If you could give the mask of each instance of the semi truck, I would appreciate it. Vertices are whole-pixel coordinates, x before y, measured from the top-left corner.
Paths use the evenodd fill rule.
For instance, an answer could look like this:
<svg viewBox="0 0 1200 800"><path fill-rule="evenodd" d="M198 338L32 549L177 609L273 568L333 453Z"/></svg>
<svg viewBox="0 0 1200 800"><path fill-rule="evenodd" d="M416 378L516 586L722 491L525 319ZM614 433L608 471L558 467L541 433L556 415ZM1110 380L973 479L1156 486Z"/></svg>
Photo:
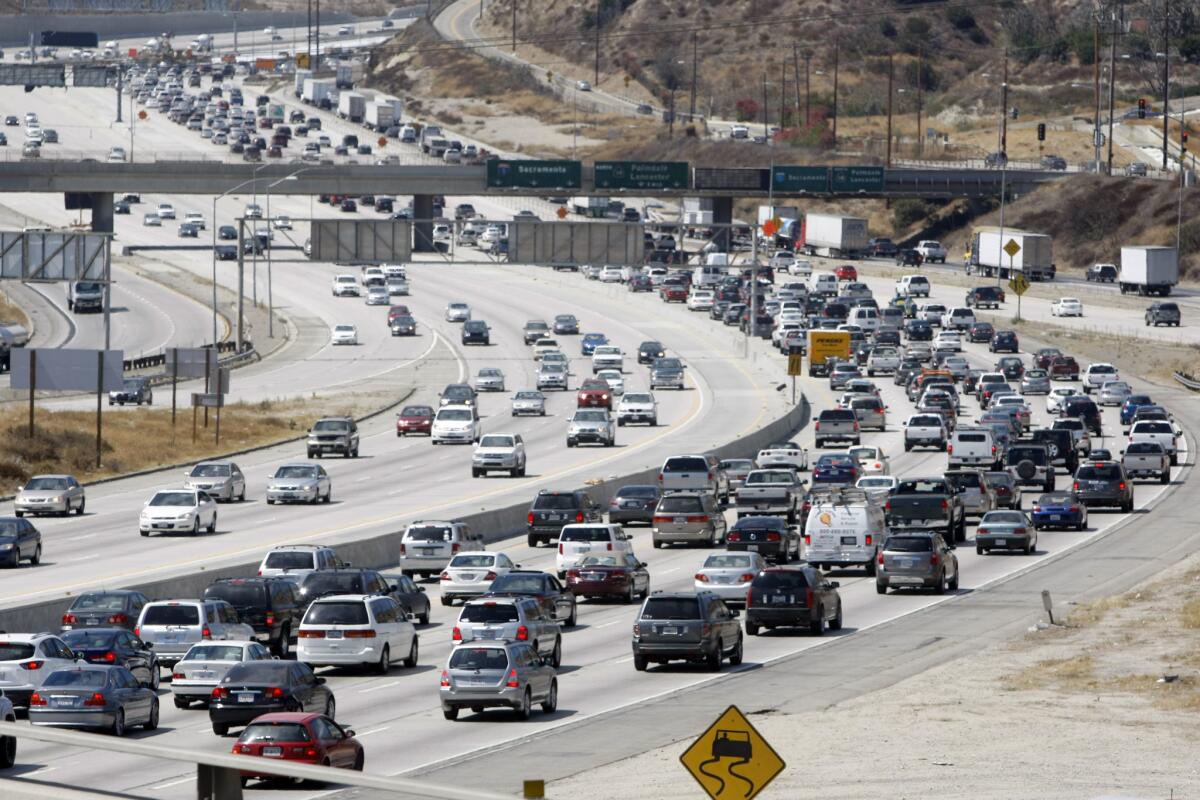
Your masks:
<svg viewBox="0 0 1200 800"><path fill-rule="evenodd" d="M1126 246L1121 248L1121 260L1118 284L1123 294L1134 293L1144 296L1151 295L1168 296L1179 280L1177 252L1175 248L1162 246Z"/></svg>
<svg viewBox="0 0 1200 800"><path fill-rule="evenodd" d="M609 198L597 196L576 196L569 198L569 207L574 213L591 218L601 218L605 216L609 205Z"/></svg>
<svg viewBox="0 0 1200 800"><path fill-rule="evenodd" d="M809 330L808 335L807 351L809 359L808 373L810 377L827 377L832 367L833 362L850 359L852 350L850 331L816 330Z"/></svg>
<svg viewBox="0 0 1200 800"><path fill-rule="evenodd" d="M796 248L809 255L852 258L861 256L865 252L868 245L867 219L847 216L819 214L807 214L802 218Z"/></svg>
<svg viewBox="0 0 1200 800"><path fill-rule="evenodd" d="M354 92L342 92L338 100L337 115L341 118L358 124L364 120L366 106L365 99L362 94Z"/></svg>
<svg viewBox="0 0 1200 800"><path fill-rule="evenodd" d="M302 101L311 105L328 107L335 89L333 82L326 79L316 79L310 78L305 80L303 86Z"/></svg>
<svg viewBox="0 0 1200 800"><path fill-rule="evenodd" d="M305 82L313 77L312 70L306 69L296 69L294 77L294 96L302 99Z"/></svg>
<svg viewBox="0 0 1200 800"><path fill-rule="evenodd" d="M1022 273L1031 281L1053 280L1056 273L1053 257L1052 238L1048 235L1008 228L990 227L979 227L973 231L969 248L965 255L966 274L979 274L989 277L1011 278L1016 273ZM1012 256L1004 249L1011 240L1021 248Z"/></svg>
<svg viewBox="0 0 1200 800"><path fill-rule="evenodd" d="M364 67L362 63L357 62L338 63L335 73L335 80L337 88L344 89L351 89L362 79L364 72Z"/></svg>
<svg viewBox="0 0 1200 800"><path fill-rule="evenodd" d="M364 124L369 130L384 131L391 127L399 125L401 121L401 101L380 96L372 102L367 102L365 108Z"/></svg>

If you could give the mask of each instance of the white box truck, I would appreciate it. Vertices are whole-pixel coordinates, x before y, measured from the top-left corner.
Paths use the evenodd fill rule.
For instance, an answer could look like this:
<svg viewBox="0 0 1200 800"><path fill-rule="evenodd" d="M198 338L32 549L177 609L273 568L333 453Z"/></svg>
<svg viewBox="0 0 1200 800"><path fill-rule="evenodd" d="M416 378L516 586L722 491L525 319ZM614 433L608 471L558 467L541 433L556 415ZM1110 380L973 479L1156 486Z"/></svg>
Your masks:
<svg viewBox="0 0 1200 800"><path fill-rule="evenodd" d="M1022 273L1031 281L1054 280L1056 270L1053 260L1052 238L1048 235L1007 228L991 227L979 227L973 231L970 247L965 260L967 274L981 274L993 278L998 272L1001 278L1010 278L1015 273ZM1004 249L1011 240L1020 248L1013 257Z"/></svg>
<svg viewBox="0 0 1200 800"><path fill-rule="evenodd" d="M773 218L778 217L781 223L799 218L800 214L799 209L793 206L782 206L760 205L758 208L758 224L760 232L761 226L767 221Z"/></svg>
<svg viewBox="0 0 1200 800"><path fill-rule="evenodd" d="M303 88L302 100L307 103L318 106L321 106L323 102L328 104L335 88L332 81L321 79L316 79L310 78L305 80Z"/></svg>
<svg viewBox="0 0 1200 800"><path fill-rule="evenodd" d="M308 69L297 69L294 78L294 96L300 99L303 95L304 85L306 81L312 78L312 71Z"/></svg>
<svg viewBox="0 0 1200 800"><path fill-rule="evenodd" d="M1126 246L1121 248L1121 261L1118 282L1122 294L1133 293L1145 296L1149 295L1168 296L1179 280L1177 252L1175 248L1162 246Z"/></svg>
<svg viewBox="0 0 1200 800"><path fill-rule="evenodd" d="M800 231L796 244L798 249L809 255L818 255L836 258L841 257L853 258L861 256L866 250L868 243L867 219L837 215L815 214L810 213L801 218Z"/></svg>
<svg viewBox="0 0 1200 800"><path fill-rule="evenodd" d="M392 104L376 101L366 104L363 122L366 128L373 131L385 131L390 127L396 124L398 120L394 116L394 110Z"/></svg>
<svg viewBox="0 0 1200 800"><path fill-rule="evenodd" d="M576 196L569 198L569 206L572 211L577 214L588 217L597 218L604 217L608 209L609 203L609 197L589 196Z"/></svg>
<svg viewBox="0 0 1200 800"><path fill-rule="evenodd" d="M707 227L712 225L714 221L714 205L713 198L707 197L700 198L694 197L685 197L683 201L683 225L690 227Z"/></svg>
<svg viewBox="0 0 1200 800"><path fill-rule="evenodd" d="M361 94L354 92L342 92L338 98L337 114L340 118L357 123L363 121L366 107L365 98Z"/></svg>

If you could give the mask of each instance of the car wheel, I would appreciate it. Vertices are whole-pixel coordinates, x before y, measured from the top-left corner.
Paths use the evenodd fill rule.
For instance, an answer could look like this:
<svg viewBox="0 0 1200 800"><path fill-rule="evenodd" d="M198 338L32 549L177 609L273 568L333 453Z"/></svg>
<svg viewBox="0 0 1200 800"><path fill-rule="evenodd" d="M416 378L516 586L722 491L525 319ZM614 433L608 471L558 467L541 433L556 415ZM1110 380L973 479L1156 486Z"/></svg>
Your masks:
<svg viewBox="0 0 1200 800"><path fill-rule="evenodd" d="M198 516L194 520L192 529L191 534L194 536L198 535L200 527L199 522Z"/></svg>
<svg viewBox="0 0 1200 800"><path fill-rule="evenodd" d="M710 671L720 671L724 649L722 640L718 639L715 647L712 653L707 656L706 661L706 665Z"/></svg>
<svg viewBox="0 0 1200 800"><path fill-rule="evenodd" d="M336 716L336 700L331 696L327 701L325 708L324 713L329 719L334 720Z"/></svg>
<svg viewBox="0 0 1200 800"><path fill-rule="evenodd" d="M843 608L839 601L838 611L836 617L829 623L829 627L831 630L838 631L843 628Z"/></svg>
<svg viewBox="0 0 1200 800"><path fill-rule="evenodd" d="M481 470L473 467L471 471L471 478L477 478L481 476Z"/></svg>
<svg viewBox="0 0 1200 800"><path fill-rule="evenodd" d="M155 692L159 690L161 681L160 670L156 661L150 665L150 679L148 688Z"/></svg>
<svg viewBox="0 0 1200 800"><path fill-rule="evenodd" d="M415 668L418 662L419 648L418 636L414 635L408 656L404 659L403 664L406 668Z"/></svg>
<svg viewBox="0 0 1200 800"><path fill-rule="evenodd" d="M42 550L40 543L36 548L33 555L30 560L31 565L35 566L40 563Z"/></svg>
<svg viewBox="0 0 1200 800"><path fill-rule="evenodd" d="M452 598L444 596L443 595L440 599L441 604L444 606L452 606L453 602Z"/></svg>
<svg viewBox="0 0 1200 800"><path fill-rule="evenodd" d="M868 577L874 577L877 569L876 562L873 558L866 563L865 567L865 571Z"/></svg>
<svg viewBox="0 0 1200 800"><path fill-rule="evenodd" d="M877 594L886 595L888 588L886 583L876 581L876 588Z"/></svg>
<svg viewBox="0 0 1200 800"><path fill-rule="evenodd" d="M1029 555L1033 555L1036 551L1037 545L1036 538L1032 539L1025 549L1025 554Z"/></svg>
<svg viewBox="0 0 1200 800"><path fill-rule="evenodd" d="M217 516L214 510L212 518L209 524L206 529L207 533L212 534L216 532L217 524Z"/></svg>
<svg viewBox="0 0 1200 800"><path fill-rule="evenodd" d="M542 702L541 707L542 711L548 714L553 713L557 710L558 696L558 686L556 678L552 680L546 700Z"/></svg>
<svg viewBox="0 0 1200 800"><path fill-rule="evenodd" d="M119 709L115 717L112 725L110 729L111 734L116 737L123 737L125 733L125 717L123 709Z"/></svg>
<svg viewBox="0 0 1200 800"><path fill-rule="evenodd" d="M290 628L286 625L281 628L279 636L277 641L272 649L275 655L281 659L286 659L290 653Z"/></svg>
<svg viewBox="0 0 1200 800"><path fill-rule="evenodd" d="M824 612L823 607L818 606L816 610L816 619L810 622L809 629L810 634L814 636L823 636L826 629L826 622L824 618Z"/></svg>
<svg viewBox="0 0 1200 800"><path fill-rule="evenodd" d="M457 707L446 707L444 706L442 710L443 711L443 715L446 720L453 721L458 718L459 710Z"/></svg>
<svg viewBox="0 0 1200 800"><path fill-rule="evenodd" d="M576 626L577 622L577 606L573 602L571 609L570 615L564 624L565 627L572 628Z"/></svg>
<svg viewBox="0 0 1200 800"><path fill-rule="evenodd" d="M985 551L983 547L978 545L976 547L976 551L977 555L983 555Z"/></svg>
<svg viewBox="0 0 1200 800"><path fill-rule="evenodd" d="M390 668L390 649L386 644L380 654L380 655L378 660L374 666L374 671L382 675L386 675Z"/></svg>
<svg viewBox="0 0 1200 800"><path fill-rule="evenodd" d="M557 669L561 664L562 654L561 637L555 639L555 645L550 657L550 662L553 667Z"/></svg>
<svg viewBox="0 0 1200 800"><path fill-rule="evenodd" d="M153 697L151 704L150 712L147 720L144 724L144 729L148 731L153 731L157 729L159 725L159 717L160 711L159 700Z"/></svg>
<svg viewBox="0 0 1200 800"><path fill-rule="evenodd" d="M939 575L936 586L934 588L935 594L941 595L945 594L947 581L944 572Z"/></svg>
<svg viewBox="0 0 1200 800"><path fill-rule="evenodd" d="M631 582L628 587L624 600L625 604L633 604L637 597L634 587L633 583Z"/></svg>
<svg viewBox="0 0 1200 800"><path fill-rule="evenodd" d="M949 589L952 591L957 591L959 587L959 582L960 574L956 565L956 569L954 577L949 583Z"/></svg>
<svg viewBox="0 0 1200 800"><path fill-rule="evenodd" d="M267 497L266 502L268 505L272 505L276 502L272 499L268 498Z"/></svg>
<svg viewBox="0 0 1200 800"><path fill-rule="evenodd" d="M756 624L747 622L745 627L747 635L753 636L757 636L759 632L759 626Z"/></svg>
<svg viewBox="0 0 1200 800"><path fill-rule="evenodd" d="M324 503L328 504L331 503L332 493L332 488L330 487L326 494L324 498Z"/></svg>
<svg viewBox="0 0 1200 800"><path fill-rule="evenodd" d="M173 700L174 704L177 709L188 709L192 702L186 698L178 696L173 696Z"/></svg>
<svg viewBox="0 0 1200 800"><path fill-rule="evenodd" d="M519 706L515 710L518 719L525 720L529 719L531 712L531 694L530 689L526 687Z"/></svg>
<svg viewBox="0 0 1200 800"><path fill-rule="evenodd" d="M645 656L635 654L633 657L633 662L635 670L640 671L645 671L648 666L648 661Z"/></svg>
<svg viewBox="0 0 1200 800"><path fill-rule="evenodd" d="M655 549L661 549L663 546L663 542L656 540L652 540L652 544Z"/></svg>
<svg viewBox="0 0 1200 800"><path fill-rule="evenodd" d="M532 534L527 534L527 546L531 548L535 548L538 546L538 542L537 538Z"/></svg>

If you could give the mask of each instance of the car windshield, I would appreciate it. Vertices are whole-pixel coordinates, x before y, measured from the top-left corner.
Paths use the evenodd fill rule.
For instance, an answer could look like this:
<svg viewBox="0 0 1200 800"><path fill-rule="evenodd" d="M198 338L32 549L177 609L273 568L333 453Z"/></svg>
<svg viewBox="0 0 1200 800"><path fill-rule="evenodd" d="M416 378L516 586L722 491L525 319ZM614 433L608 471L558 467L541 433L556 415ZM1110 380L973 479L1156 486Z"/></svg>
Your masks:
<svg viewBox="0 0 1200 800"><path fill-rule="evenodd" d="M306 594L313 595L342 594L363 594L364 590L362 575L357 572L327 572L317 571L308 574L303 581L301 587Z"/></svg>
<svg viewBox="0 0 1200 800"><path fill-rule="evenodd" d="M324 420L314 423L313 430L321 432L331 432L340 433L349 430L349 425L345 421L331 420Z"/></svg>
<svg viewBox="0 0 1200 800"><path fill-rule="evenodd" d="M437 421L470 421L473 417L472 411L465 409L443 409L438 412L437 417Z"/></svg>
<svg viewBox="0 0 1200 800"><path fill-rule="evenodd" d="M199 464L194 467L190 474L191 477L228 477L231 473L231 466L224 464Z"/></svg>
<svg viewBox="0 0 1200 800"><path fill-rule="evenodd" d="M709 556L704 563L703 568L710 569L741 569L748 568L753 566L753 560L751 556L738 554L720 554Z"/></svg>
<svg viewBox="0 0 1200 800"><path fill-rule="evenodd" d="M568 527L563 529L560 535L560 541L567 542L610 542L613 538L608 528L604 527Z"/></svg>
<svg viewBox="0 0 1200 800"><path fill-rule="evenodd" d="M69 484L66 478L36 477L29 480L23 489L26 491L59 491L69 489Z"/></svg>
<svg viewBox="0 0 1200 800"><path fill-rule="evenodd" d="M1171 424L1166 422L1144 421L1139 421L1136 425L1132 433L1137 434L1173 434L1173 429Z"/></svg>
<svg viewBox="0 0 1200 800"><path fill-rule="evenodd" d="M856 466L855 460L848 455L842 454L827 454L820 457L817 464L818 467L823 469L833 467L852 467Z"/></svg>
<svg viewBox="0 0 1200 800"><path fill-rule="evenodd" d="M511 448L515 446L515 442L512 436L498 435L488 435L481 438L479 446L485 448Z"/></svg>
<svg viewBox="0 0 1200 800"><path fill-rule="evenodd" d="M265 605L267 601L266 588L262 583L217 583L207 588L204 593L205 599L217 599L224 600L236 607L245 607Z"/></svg>
<svg viewBox="0 0 1200 800"><path fill-rule="evenodd" d="M1157 442L1135 442L1129 444L1126 450L1126 454L1161 454L1165 452L1163 446Z"/></svg>
<svg viewBox="0 0 1200 800"><path fill-rule="evenodd" d="M654 486L644 485L646 486L628 486L622 487L616 492L616 497L621 498L652 498L658 495L658 489Z"/></svg>
<svg viewBox="0 0 1200 800"><path fill-rule="evenodd" d="M658 506L658 512L675 512L679 513L694 512L700 512L704 511L702 502L700 498L696 496L667 496L661 499Z"/></svg>
<svg viewBox="0 0 1200 800"><path fill-rule="evenodd" d="M291 569L311 569L313 565L313 553L305 551L277 551L268 554L264 566L270 569L286 570Z"/></svg>
<svg viewBox="0 0 1200 800"><path fill-rule="evenodd" d="M643 619L657 620L691 620L701 618L696 598L661 598L651 597L647 602L641 615Z"/></svg>
<svg viewBox="0 0 1200 800"><path fill-rule="evenodd" d="M653 364L654 368L659 369L677 370L682 368L682 364L678 359L670 358L660 358Z"/></svg>
<svg viewBox="0 0 1200 800"><path fill-rule="evenodd" d="M586 410L580 410L575 413L573 420L577 422L607 422L608 416L604 411Z"/></svg>
<svg viewBox="0 0 1200 800"><path fill-rule="evenodd" d="M1024 516L1021 512L1013 511L991 511L984 515L980 522L981 526L992 524L1014 524L1018 525L1026 523Z"/></svg>
<svg viewBox="0 0 1200 800"><path fill-rule="evenodd" d="M237 683L256 684L265 684L279 686L286 686L290 685L289 673L292 667L292 662L273 660L242 662L231 668L221 682L227 684Z"/></svg>
<svg viewBox="0 0 1200 800"><path fill-rule="evenodd" d="M208 661L241 662L243 658L243 647L239 645L213 645L195 645L188 651L183 660L188 661Z"/></svg>
<svg viewBox="0 0 1200 800"><path fill-rule="evenodd" d="M468 555L457 555L449 563L448 567L492 567L496 561L496 557L491 554L472 554Z"/></svg>
<svg viewBox="0 0 1200 800"><path fill-rule="evenodd" d="M485 601L478 603L470 603L464 606L459 618L460 622L482 623L513 622L519 621L519 613L515 603L499 603L492 601Z"/></svg>
<svg viewBox="0 0 1200 800"><path fill-rule="evenodd" d="M247 726L239 737L237 742L244 744L263 742L307 742L311 741L307 728L303 725L298 723L265 721L267 722L254 722Z"/></svg>
<svg viewBox="0 0 1200 800"><path fill-rule="evenodd" d="M760 484L774 484L789 485L794 483L794 477L791 472L779 470L780 471L756 471L749 474L745 481L747 485Z"/></svg>
<svg viewBox="0 0 1200 800"><path fill-rule="evenodd" d="M335 328L335 332L342 333L350 333L354 331L354 326L350 325L336 325Z"/></svg>
<svg viewBox="0 0 1200 800"><path fill-rule="evenodd" d="M115 634L111 632L82 630L63 631L61 638L68 646L75 650L102 649L112 649L115 645Z"/></svg>
<svg viewBox="0 0 1200 800"><path fill-rule="evenodd" d="M480 648L474 647L460 647L453 652L448 663L451 669L480 671L485 670L504 671L508 666L508 657L506 651L499 647Z"/></svg>
<svg viewBox="0 0 1200 800"><path fill-rule="evenodd" d="M60 687L103 688L107 682L107 670L86 670L62 669L51 673L43 682L43 686Z"/></svg>
<svg viewBox="0 0 1200 800"><path fill-rule="evenodd" d="M135 391L139 389L143 386L143 381L140 379L126 379L123 384L124 391Z"/></svg>
<svg viewBox="0 0 1200 800"><path fill-rule="evenodd" d="M366 604L360 601L352 602L322 602L314 603L308 610L304 617L303 624L308 625L363 625L369 623Z"/></svg>
<svg viewBox="0 0 1200 800"><path fill-rule="evenodd" d="M980 473L972 471L947 473L946 477L948 481L958 489L971 488L979 488L981 485Z"/></svg>
<svg viewBox="0 0 1200 800"><path fill-rule="evenodd" d="M196 505L196 499L194 494L190 492L159 492L150 500L148 505L154 507L191 507Z"/></svg>
<svg viewBox="0 0 1200 800"><path fill-rule="evenodd" d="M308 479L318 477L318 468L314 466L296 465L294 466L283 466L278 469L274 476L277 479Z"/></svg>
<svg viewBox="0 0 1200 800"><path fill-rule="evenodd" d="M532 391L520 391L515 394L515 399L524 400L535 400L542 399L543 396L538 392Z"/></svg>
<svg viewBox="0 0 1200 800"><path fill-rule="evenodd" d="M193 605L152 605L146 607L140 621L140 626L191 626L198 625L200 621L200 611L198 607Z"/></svg>

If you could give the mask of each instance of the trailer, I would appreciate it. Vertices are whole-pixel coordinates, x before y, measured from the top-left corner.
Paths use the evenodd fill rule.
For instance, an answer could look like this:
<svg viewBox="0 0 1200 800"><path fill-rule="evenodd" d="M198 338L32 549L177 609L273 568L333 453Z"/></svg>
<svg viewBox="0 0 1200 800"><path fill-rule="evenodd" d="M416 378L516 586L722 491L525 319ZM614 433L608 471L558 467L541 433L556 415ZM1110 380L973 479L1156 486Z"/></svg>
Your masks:
<svg viewBox="0 0 1200 800"><path fill-rule="evenodd" d="M299 99L303 96L304 85L306 81L314 77L311 69L298 69L295 71L293 92L295 97Z"/></svg>
<svg viewBox="0 0 1200 800"><path fill-rule="evenodd" d="M1144 296L1152 295L1161 296L1168 296L1179 279L1177 251L1173 247L1153 246L1126 246L1121 248L1121 263L1118 283L1122 294L1134 293Z"/></svg>
<svg viewBox="0 0 1200 800"><path fill-rule="evenodd" d="M357 123L364 120L366 104L363 95L355 92L342 92L338 97L337 114L340 118Z"/></svg>
<svg viewBox="0 0 1200 800"><path fill-rule="evenodd" d="M866 251L868 244L868 228L867 219L840 215L810 214L802 217L798 239L796 243L797 249L809 255L817 255L838 258L858 258Z"/></svg>
<svg viewBox="0 0 1200 800"><path fill-rule="evenodd" d="M303 102L313 105L319 106L323 103L328 104L335 90L332 80L309 78L304 81L302 98Z"/></svg>
<svg viewBox="0 0 1200 800"><path fill-rule="evenodd" d="M989 277L999 276L1007 279L1019 272L1032 281L1054 280L1056 268L1053 262L1052 238L1048 235L1013 229L988 226L975 229L972 234L971 243L965 259L966 274L979 274ZM1005 249L1010 241L1016 243L1019 248L1013 256Z"/></svg>
<svg viewBox="0 0 1200 800"><path fill-rule="evenodd" d="M596 196L576 196L569 198L569 207L575 213L587 217L600 218L605 216L609 206L609 198Z"/></svg>
<svg viewBox="0 0 1200 800"><path fill-rule="evenodd" d="M366 103L363 123L368 130L383 132L398 123L399 119L394 113L394 108L392 104L379 101Z"/></svg>
<svg viewBox="0 0 1200 800"><path fill-rule="evenodd" d="M360 62L347 62L336 65L335 78L337 88L346 89L352 89L362 79L364 72L364 65Z"/></svg>

